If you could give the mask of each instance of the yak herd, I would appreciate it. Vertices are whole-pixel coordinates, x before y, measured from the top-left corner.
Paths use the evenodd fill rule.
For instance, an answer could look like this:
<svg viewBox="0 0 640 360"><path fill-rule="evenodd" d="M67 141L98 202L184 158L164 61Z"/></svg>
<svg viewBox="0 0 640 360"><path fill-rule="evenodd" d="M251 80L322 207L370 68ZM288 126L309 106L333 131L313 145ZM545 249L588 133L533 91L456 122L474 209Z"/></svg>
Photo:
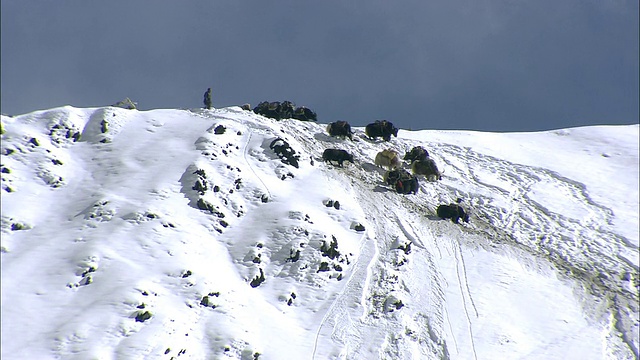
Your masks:
<svg viewBox="0 0 640 360"><path fill-rule="evenodd" d="M304 106L296 107L291 101L275 102L269 102L265 101L258 104L253 110L253 112L260 115L278 120L291 118L303 121L316 121L317 117L316 113Z"/></svg>
<svg viewBox="0 0 640 360"><path fill-rule="evenodd" d="M421 146L415 146L401 157L394 149L384 149L377 154L374 160L375 165L386 169L383 178L384 183L391 187L401 194L417 194L419 187L419 177L423 177L428 181L442 180L442 173L438 168L434 160L430 158L427 150ZM316 113L305 107L296 107L291 101L277 102L265 102L260 103L253 109L254 113L278 120L291 118L304 121L317 121ZM390 141L392 136L397 137L399 129L388 120L378 120L365 126L365 133L368 139L374 141L379 137L386 141ZM460 220L469 222L469 214L465 212L459 200L455 203L439 205L436 211L438 217L452 220L455 224ZM282 138L278 138L271 143L270 147L280 158L285 163L298 167L299 157ZM342 149L328 148L322 153L322 161L329 163L335 163L342 168L345 161L354 163L353 155ZM328 124L326 130L330 136L340 138L353 140L353 132L348 122L344 121L337 121ZM404 161L408 162L410 171L404 168ZM248 104L242 107L246 110L251 110Z"/></svg>
<svg viewBox="0 0 640 360"><path fill-rule="evenodd" d="M402 160L396 151L391 149L385 149L377 153L374 160L376 166L387 169L383 177L383 181L401 194L417 194L419 187L418 176L422 176L428 181L442 180L442 174L434 160L429 157L428 151L421 146L416 146L404 154ZM379 137L386 141L390 141L392 135L397 138L398 130L391 122L385 120L378 120L365 126L365 135L372 141ZM461 220L469 222L469 214L459 205L460 200L456 203L439 205L436 212L438 217L452 220L455 224ZM353 132L349 124L345 121L337 121L328 124L326 129L330 136L353 140ZM353 163L353 156L343 149L331 149L324 150L322 158L326 162L337 162L342 167L345 160ZM403 161L407 161L410 165L411 173L403 168Z"/></svg>
<svg viewBox="0 0 640 360"><path fill-rule="evenodd" d="M396 151L391 149L385 149L377 153L374 160L376 166L387 169L383 177L383 181L401 194L416 194L419 188L418 176L422 176L428 181L442 180L442 174L433 159L429 157L428 151L423 146L416 146L404 154L402 160ZM386 141L390 141L392 135L397 138L398 130L391 122L385 120L379 120L369 124L365 128L365 135L372 141L379 137ZM459 205L460 199L455 203L439 205L436 212L438 217L445 219L451 219L455 224L460 221L469 222L469 214ZM353 155L342 149L329 148L324 151L322 157L323 161L330 163L337 162L341 168L345 161L354 162ZM326 129L330 136L353 140L353 132L347 121L337 121L328 124ZM403 161L407 161L410 165L410 172L403 167Z"/></svg>

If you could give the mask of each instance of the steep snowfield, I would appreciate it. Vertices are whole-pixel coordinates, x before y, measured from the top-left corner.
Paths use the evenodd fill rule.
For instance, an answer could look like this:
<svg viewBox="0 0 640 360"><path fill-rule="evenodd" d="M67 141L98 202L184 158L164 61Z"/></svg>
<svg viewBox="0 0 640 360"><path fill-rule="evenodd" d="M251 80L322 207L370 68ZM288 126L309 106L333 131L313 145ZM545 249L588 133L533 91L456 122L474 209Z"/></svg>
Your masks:
<svg viewBox="0 0 640 360"><path fill-rule="evenodd" d="M2 310L1 357L5 359L131 359L146 358L185 359L637 359L640 346L639 270L639 126L588 127L536 133L484 133L464 131L403 131L389 143L368 140L358 127L353 142L327 136L324 125L294 120L274 121L235 107L211 110L126 110L112 107L84 109L65 107L11 117L2 116ZM417 195L399 195L382 182L383 170L372 164L376 153L390 147L402 154L417 144L425 147L444 172L441 182L421 182ZM471 223L456 224L435 217L435 207L459 199L471 213ZM299 168L283 163L269 146L278 137L287 141L300 157ZM332 147L348 150L356 159L342 168L321 162L322 150Z"/></svg>

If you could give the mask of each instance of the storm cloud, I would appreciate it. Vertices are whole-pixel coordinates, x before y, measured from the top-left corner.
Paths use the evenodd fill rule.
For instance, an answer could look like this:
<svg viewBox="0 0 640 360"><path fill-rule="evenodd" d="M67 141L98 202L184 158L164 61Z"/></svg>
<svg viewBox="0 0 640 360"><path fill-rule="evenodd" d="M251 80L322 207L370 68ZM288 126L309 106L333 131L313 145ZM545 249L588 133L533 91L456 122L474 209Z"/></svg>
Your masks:
<svg viewBox="0 0 640 360"><path fill-rule="evenodd" d="M347 120L354 126L363 126L377 119L387 119L406 129L467 129L491 131L530 131L599 124L629 124L638 122L638 1L462 1L339 1L307 2L279 0L270 2L208 1L100 2L3 2L1 31L1 107L4 114L19 114L68 104L83 107L108 105L128 97L138 102L141 109L201 107L204 90L212 87L214 107L287 100L315 109L321 122Z"/></svg>

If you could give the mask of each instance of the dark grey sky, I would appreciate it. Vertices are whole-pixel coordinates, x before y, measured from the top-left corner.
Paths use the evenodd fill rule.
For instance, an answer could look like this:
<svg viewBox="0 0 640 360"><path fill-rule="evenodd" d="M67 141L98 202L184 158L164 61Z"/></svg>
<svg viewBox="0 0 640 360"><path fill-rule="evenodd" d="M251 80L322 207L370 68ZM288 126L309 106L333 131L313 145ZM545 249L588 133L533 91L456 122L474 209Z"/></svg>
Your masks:
<svg viewBox="0 0 640 360"><path fill-rule="evenodd" d="M434 0L360 1L338 0L308 1L293 0L251 1L232 0L152 1L37 1L1 0L1 112L14 115L68 104L83 107L110 105L126 97L138 102L140 109L201 107L205 89L212 86L214 107L286 100L315 109L320 122L346 120L359 127L378 119L387 119L404 129L465 129L495 131L530 131L599 124L630 124L639 122L638 0Z"/></svg>

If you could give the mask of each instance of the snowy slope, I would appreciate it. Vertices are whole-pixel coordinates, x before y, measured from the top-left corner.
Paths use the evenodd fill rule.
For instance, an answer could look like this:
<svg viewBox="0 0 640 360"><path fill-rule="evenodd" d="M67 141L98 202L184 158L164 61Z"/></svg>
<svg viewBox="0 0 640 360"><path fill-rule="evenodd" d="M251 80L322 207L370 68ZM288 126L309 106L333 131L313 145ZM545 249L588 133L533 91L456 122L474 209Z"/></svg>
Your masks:
<svg viewBox="0 0 640 360"><path fill-rule="evenodd" d="M1 353L2 359L183 359L638 359L639 340L638 125L578 128L538 133L490 133L439 131L403 131L389 143L367 140L359 127L353 142L329 137L324 125L294 120L273 121L236 107L211 110L128 110L112 107L84 109L65 107L11 117L2 116L2 314ZM422 182L416 195L399 195L382 182L383 171L372 163L377 152L389 147L403 153L422 144L445 172L441 182ZM436 218L435 207L459 199L472 212L469 225ZM268 145L280 136L300 155L299 169L280 161ZM342 168L321 162L322 150L331 147L349 150L357 161ZM338 254L326 251L335 241Z"/></svg>

